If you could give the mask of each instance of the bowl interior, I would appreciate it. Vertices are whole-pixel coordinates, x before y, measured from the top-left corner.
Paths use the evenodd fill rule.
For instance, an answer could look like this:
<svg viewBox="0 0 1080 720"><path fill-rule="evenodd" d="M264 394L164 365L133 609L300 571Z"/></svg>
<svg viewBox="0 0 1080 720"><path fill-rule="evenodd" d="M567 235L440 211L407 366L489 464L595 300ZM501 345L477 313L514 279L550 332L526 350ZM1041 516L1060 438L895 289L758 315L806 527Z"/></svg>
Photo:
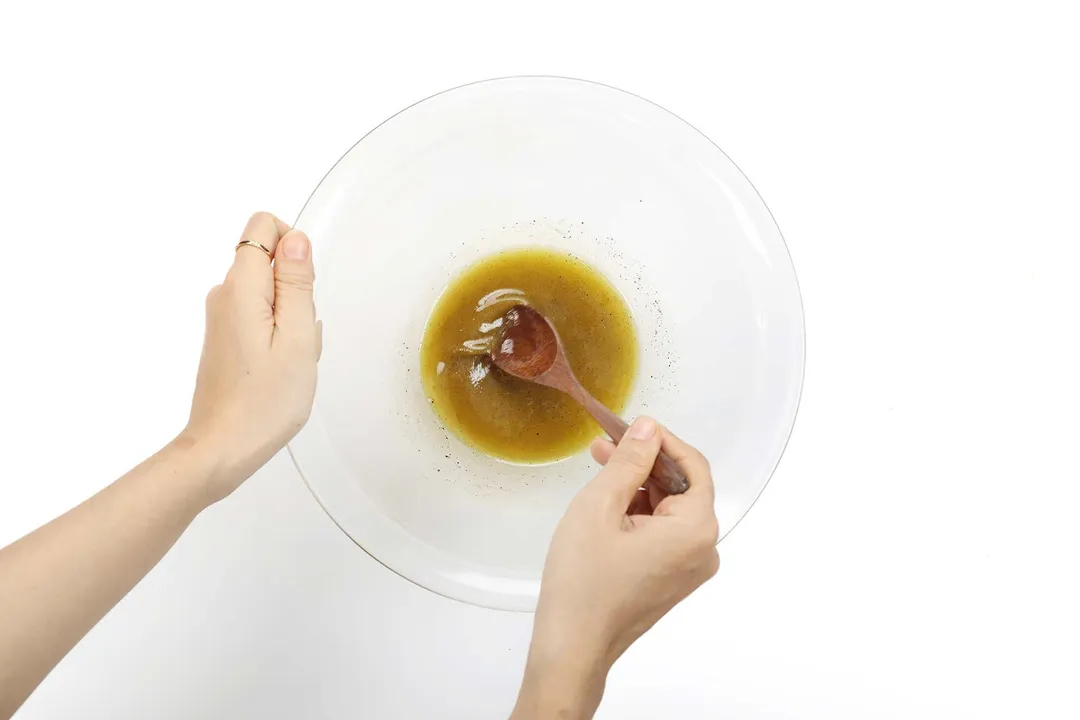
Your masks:
<svg viewBox="0 0 1080 720"><path fill-rule="evenodd" d="M739 170L706 137L658 106L609 87L557 78L512 78L465 86L422 101L385 122L350 150L320 184L296 222L314 241L318 276L316 299L325 334L319 386L311 422L290 446L299 470L329 514L358 544L390 568L427 588L459 599L500 609L532 609L549 538L572 495L597 471L586 454L547 466L513 466L476 453L445 430L429 406L419 380L419 344L432 304L453 276L486 254L519 245L545 245L577 254L605 274L626 298L639 329L640 373L626 415L653 414L707 454L713 466L722 534L734 526L760 493L777 462L790 432L801 387L803 356L802 312L795 276L783 240L765 205Z"/></svg>

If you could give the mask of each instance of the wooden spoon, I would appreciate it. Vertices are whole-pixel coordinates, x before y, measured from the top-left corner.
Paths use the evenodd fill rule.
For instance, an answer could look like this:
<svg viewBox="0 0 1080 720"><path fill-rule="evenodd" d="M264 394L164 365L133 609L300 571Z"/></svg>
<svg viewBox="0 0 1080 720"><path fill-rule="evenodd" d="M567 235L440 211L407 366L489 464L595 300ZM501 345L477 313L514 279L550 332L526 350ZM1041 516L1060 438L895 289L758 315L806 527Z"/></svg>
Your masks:
<svg viewBox="0 0 1080 720"><path fill-rule="evenodd" d="M628 424L592 396L575 377L569 365L559 336L549 321L537 311L527 305L517 304L505 313L490 353L494 364L512 376L562 391L578 402L617 444L628 429ZM658 487L669 494L680 494L688 489L689 483L675 462L661 450L651 471L650 478Z"/></svg>

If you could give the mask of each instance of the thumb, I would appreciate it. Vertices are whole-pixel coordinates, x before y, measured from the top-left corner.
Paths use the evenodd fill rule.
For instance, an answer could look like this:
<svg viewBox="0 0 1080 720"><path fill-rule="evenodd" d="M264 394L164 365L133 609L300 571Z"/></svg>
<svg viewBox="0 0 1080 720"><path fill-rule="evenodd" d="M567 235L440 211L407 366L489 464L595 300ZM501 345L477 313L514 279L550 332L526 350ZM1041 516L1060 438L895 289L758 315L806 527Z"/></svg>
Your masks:
<svg viewBox="0 0 1080 720"><path fill-rule="evenodd" d="M651 471L661 446L661 438L656 420L649 417L639 417L630 427L619 442L607 463L594 482L612 502L620 515L624 513L638 491L645 483Z"/></svg>
<svg viewBox="0 0 1080 720"><path fill-rule="evenodd" d="M307 236L301 231L293 230L283 236L278 245L274 260L274 313L276 333L301 346L311 348L314 353L317 335L313 293L314 269L311 254L311 245Z"/></svg>

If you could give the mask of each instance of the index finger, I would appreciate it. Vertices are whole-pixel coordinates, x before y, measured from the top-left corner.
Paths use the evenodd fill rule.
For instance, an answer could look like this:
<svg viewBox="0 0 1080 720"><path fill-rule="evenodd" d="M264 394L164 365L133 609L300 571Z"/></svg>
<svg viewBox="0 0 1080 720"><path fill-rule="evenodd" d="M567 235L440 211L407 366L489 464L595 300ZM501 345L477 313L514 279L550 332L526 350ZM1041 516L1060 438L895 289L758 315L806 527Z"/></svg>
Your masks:
<svg viewBox="0 0 1080 720"><path fill-rule="evenodd" d="M233 283L247 290L255 291L264 296L269 304L273 304L273 274L271 270L271 261L280 238L289 231L289 226L272 214L265 212L256 212L248 221L241 236L241 242L252 242L266 249L266 252L255 246L241 244L235 248L233 264L228 274L228 279Z"/></svg>

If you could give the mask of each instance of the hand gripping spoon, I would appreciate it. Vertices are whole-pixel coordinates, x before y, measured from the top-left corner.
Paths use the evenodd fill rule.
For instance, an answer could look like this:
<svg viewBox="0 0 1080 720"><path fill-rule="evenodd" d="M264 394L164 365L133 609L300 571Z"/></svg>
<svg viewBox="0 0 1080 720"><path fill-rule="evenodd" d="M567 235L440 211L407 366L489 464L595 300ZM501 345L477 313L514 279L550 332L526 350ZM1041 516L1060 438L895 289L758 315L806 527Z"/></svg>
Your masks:
<svg viewBox="0 0 1080 720"><path fill-rule="evenodd" d="M527 305L517 304L505 313L490 353L494 364L503 371L515 377L559 390L567 394L582 406L617 444L628 429L628 424L592 396L575 377L569 365L559 336L549 321L537 311ZM677 464L662 450L654 463L649 479L667 494L680 494L688 489L689 483Z"/></svg>

